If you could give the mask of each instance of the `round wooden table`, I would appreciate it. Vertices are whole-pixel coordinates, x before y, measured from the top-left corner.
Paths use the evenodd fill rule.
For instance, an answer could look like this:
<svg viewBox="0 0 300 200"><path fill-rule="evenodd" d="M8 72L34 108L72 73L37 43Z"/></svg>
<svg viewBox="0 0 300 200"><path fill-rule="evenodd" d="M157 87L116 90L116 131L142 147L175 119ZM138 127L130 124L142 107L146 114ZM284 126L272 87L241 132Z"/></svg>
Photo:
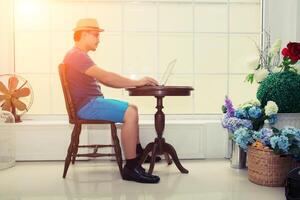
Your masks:
<svg viewBox="0 0 300 200"><path fill-rule="evenodd" d="M176 152L174 148L171 144L166 143L165 139L162 137L165 125L165 115L163 111L162 112L163 106L163 98L166 96L189 96L193 88L189 86L143 86L145 87L128 88L126 89L129 93L130 96L152 96L156 97L157 101L157 106L156 104L157 111L155 114L155 127L157 136L153 142L149 143L145 148L141 160L141 164L143 163L147 155L151 152L152 154L152 158L150 163L149 172L152 174L155 163L155 159L156 155L165 155L168 164L172 163L169 157L170 154L175 164L181 173L188 173L188 170L184 168L181 164L179 160Z"/></svg>

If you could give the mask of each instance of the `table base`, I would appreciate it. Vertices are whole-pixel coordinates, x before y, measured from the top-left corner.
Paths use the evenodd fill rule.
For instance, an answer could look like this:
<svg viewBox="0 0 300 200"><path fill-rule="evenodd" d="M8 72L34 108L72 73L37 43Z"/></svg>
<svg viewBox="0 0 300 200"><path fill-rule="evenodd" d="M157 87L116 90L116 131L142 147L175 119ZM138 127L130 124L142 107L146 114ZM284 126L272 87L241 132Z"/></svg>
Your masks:
<svg viewBox="0 0 300 200"><path fill-rule="evenodd" d="M175 164L181 173L188 173L189 171L182 166L179 160L176 152L174 148L171 144L167 143L166 143L164 138L155 138L155 141L148 144L145 148L143 152L142 159L141 157L140 164L142 164L145 160L147 155L151 152L151 158L150 165L148 173L152 174L154 168L155 162L155 157L158 155L163 155L164 153L168 165L172 164L172 162L170 158L169 159L169 155L171 156Z"/></svg>

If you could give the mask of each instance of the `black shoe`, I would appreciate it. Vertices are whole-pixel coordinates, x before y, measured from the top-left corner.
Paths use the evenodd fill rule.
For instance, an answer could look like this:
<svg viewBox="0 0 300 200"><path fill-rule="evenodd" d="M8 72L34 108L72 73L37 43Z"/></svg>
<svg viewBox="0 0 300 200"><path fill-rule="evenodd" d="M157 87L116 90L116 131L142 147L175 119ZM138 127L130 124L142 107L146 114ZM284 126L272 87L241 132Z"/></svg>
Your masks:
<svg viewBox="0 0 300 200"><path fill-rule="evenodd" d="M141 183L157 183L161 180L160 179L158 176L152 175L148 173L143 171L140 166L133 168L135 169L130 169L125 165L123 169L123 171L122 176L123 180L134 181Z"/></svg>
<svg viewBox="0 0 300 200"><path fill-rule="evenodd" d="M146 159L145 159L144 163L150 163L151 161L152 156L147 155ZM161 157L157 156L155 158L155 162L159 162L161 159Z"/></svg>
<svg viewBox="0 0 300 200"><path fill-rule="evenodd" d="M140 165L136 167L138 168L142 171L143 171L145 176L154 177L160 178L158 176L150 174L147 172L146 172L145 168L144 168Z"/></svg>
<svg viewBox="0 0 300 200"><path fill-rule="evenodd" d="M137 166L137 167L144 172L146 171L145 168L144 168L140 165Z"/></svg>

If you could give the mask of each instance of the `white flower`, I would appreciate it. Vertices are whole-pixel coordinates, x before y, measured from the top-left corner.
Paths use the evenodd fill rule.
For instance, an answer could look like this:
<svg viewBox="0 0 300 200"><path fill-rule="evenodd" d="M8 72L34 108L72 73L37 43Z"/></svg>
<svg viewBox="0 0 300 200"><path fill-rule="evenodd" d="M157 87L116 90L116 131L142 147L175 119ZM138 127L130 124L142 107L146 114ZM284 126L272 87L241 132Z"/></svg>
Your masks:
<svg viewBox="0 0 300 200"><path fill-rule="evenodd" d="M257 99L254 99L250 100L244 103L239 105L238 108L239 108L243 109L248 107L257 106L257 107L261 106L261 104L259 100Z"/></svg>
<svg viewBox="0 0 300 200"><path fill-rule="evenodd" d="M277 39L273 44L270 49L269 54L271 57L279 53L279 52L281 48L282 41L279 39Z"/></svg>
<svg viewBox="0 0 300 200"><path fill-rule="evenodd" d="M259 100L257 99L254 99L250 100L250 103L254 106L260 106L261 104Z"/></svg>
<svg viewBox="0 0 300 200"><path fill-rule="evenodd" d="M250 58L249 56L246 62L246 65L249 70L254 70L258 67L259 63L259 57L257 56L251 56Z"/></svg>
<svg viewBox="0 0 300 200"><path fill-rule="evenodd" d="M256 81L258 83L262 82L267 76L269 74L268 70L264 69L258 69L260 70L256 70L254 73L254 78Z"/></svg>
<svg viewBox="0 0 300 200"><path fill-rule="evenodd" d="M265 114L268 116L270 116L274 114L277 114L278 110L278 108L277 104L273 101L268 101L266 106L265 107Z"/></svg>

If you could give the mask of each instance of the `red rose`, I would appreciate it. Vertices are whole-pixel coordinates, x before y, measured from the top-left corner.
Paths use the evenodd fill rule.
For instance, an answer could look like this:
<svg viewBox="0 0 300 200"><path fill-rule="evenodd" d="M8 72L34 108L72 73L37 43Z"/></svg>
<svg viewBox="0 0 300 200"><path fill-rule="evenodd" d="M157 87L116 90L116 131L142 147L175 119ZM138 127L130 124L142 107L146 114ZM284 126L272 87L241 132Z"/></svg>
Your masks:
<svg viewBox="0 0 300 200"><path fill-rule="evenodd" d="M293 61L291 62L296 63L300 58L300 43L294 42L289 42L287 46L287 48L282 49L282 55L286 57L288 57Z"/></svg>
<svg viewBox="0 0 300 200"><path fill-rule="evenodd" d="M283 48L282 51L282 55L286 57L290 56L289 55L288 48Z"/></svg>

